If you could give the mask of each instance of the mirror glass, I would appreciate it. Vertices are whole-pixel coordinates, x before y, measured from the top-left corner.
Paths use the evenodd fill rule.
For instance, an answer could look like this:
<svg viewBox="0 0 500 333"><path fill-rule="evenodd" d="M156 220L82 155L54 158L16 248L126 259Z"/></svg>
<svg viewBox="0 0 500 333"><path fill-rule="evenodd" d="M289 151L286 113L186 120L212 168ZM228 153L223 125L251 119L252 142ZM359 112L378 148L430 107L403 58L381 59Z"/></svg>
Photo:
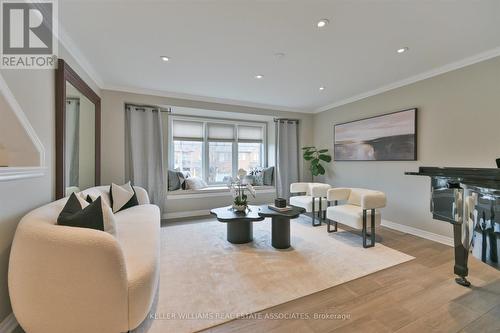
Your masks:
<svg viewBox="0 0 500 333"><path fill-rule="evenodd" d="M71 84L66 81L65 121L65 172L66 196L73 192L77 192L95 186L95 122L96 108L94 104Z"/></svg>

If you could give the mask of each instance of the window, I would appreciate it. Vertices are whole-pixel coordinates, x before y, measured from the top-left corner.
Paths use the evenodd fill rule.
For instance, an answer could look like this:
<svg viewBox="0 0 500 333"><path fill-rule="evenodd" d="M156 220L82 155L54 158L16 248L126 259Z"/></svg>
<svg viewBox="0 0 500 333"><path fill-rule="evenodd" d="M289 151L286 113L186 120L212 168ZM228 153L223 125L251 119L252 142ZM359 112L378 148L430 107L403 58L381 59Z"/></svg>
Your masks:
<svg viewBox="0 0 500 333"><path fill-rule="evenodd" d="M188 171L193 176L202 177L202 153L203 143L195 141L190 141L174 140L174 169L182 171Z"/></svg>
<svg viewBox="0 0 500 333"><path fill-rule="evenodd" d="M208 168L209 166L208 180L207 182L212 184L219 183L227 183L233 174L232 169L232 154L233 142L209 142L209 155Z"/></svg>
<svg viewBox="0 0 500 333"><path fill-rule="evenodd" d="M192 176L202 177L203 173L203 166L202 162L203 150L203 122L175 121L175 125L173 128L173 169L190 172Z"/></svg>
<svg viewBox="0 0 500 333"><path fill-rule="evenodd" d="M264 166L266 153L265 141L266 123L245 122L172 116L170 122L169 167L176 170L189 171L191 175L201 177L210 185L219 185L227 183L231 177L235 177L238 169L242 168L246 170Z"/></svg>

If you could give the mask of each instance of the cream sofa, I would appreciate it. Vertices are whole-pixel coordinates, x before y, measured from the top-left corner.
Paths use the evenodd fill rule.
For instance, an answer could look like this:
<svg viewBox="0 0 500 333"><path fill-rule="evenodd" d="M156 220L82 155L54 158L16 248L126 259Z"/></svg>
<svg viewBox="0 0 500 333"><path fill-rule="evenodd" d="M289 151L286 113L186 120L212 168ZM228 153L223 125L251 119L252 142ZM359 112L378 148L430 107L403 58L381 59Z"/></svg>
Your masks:
<svg viewBox="0 0 500 333"><path fill-rule="evenodd" d="M66 203L67 197L34 210L23 217L16 231L11 251L8 277L9 291L13 310L16 318L25 331L31 333L113 333L126 332L135 328L146 318L152 304L159 280L160 228L160 213L158 207L150 204L147 193L143 188L135 187L138 199L140 205L125 210L115 214L117 237L105 232L91 229L60 226L56 224L58 215ZM103 200L109 201L109 186L100 186L83 191L84 194L102 195Z"/></svg>
<svg viewBox="0 0 500 333"><path fill-rule="evenodd" d="M322 183L306 182L298 182L290 184L290 192L292 195L289 199L290 205L297 206L305 209L307 213L312 213L312 226L320 226L322 221L325 217L325 213L327 206L327 192L331 187L330 185ZM319 223L315 224L316 213L317 212Z"/></svg>
<svg viewBox="0 0 500 333"><path fill-rule="evenodd" d="M327 200L335 204L327 208L326 214L328 226L328 232L333 232L337 231L337 222L358 229L362 229L363 247L373 247L375 244L375 230L376 226L381 224L381 215L379 209L386 206L386 196L383 192L358 188L334 188L327 191ZM370 217L370 234L367 230L367 217ZM367 236L370 236L370 244L367 243ZM344 204L338 205L338 201L344 201ZM330 229L333 221L334 229Z"/></svg>

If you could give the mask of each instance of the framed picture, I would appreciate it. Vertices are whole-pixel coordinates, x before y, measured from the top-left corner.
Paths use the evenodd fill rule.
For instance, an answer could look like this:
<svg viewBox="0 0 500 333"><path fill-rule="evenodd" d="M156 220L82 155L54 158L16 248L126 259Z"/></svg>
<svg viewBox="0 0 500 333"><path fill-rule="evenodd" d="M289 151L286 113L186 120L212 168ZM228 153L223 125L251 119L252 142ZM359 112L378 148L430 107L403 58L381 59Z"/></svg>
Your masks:
<svg viewBox="0 0 500 333"><path fill-rule="evenodd" d="M417 159L417 108L405 110L396 112L350 122L338 124L334 125L334 161L409 161Z"/></svg>

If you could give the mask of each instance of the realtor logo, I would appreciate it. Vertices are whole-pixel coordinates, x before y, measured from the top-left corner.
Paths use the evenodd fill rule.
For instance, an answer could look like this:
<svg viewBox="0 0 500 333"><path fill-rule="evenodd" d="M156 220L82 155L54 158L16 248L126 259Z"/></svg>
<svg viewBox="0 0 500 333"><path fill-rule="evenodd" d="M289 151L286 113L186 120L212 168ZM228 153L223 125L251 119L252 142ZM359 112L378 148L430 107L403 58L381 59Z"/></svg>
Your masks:
<svg viewBox="0 0 500 333"><path fill-rule="evenodd" d="M2 24L1 25L1 68L30 69L51 69L56 67L57 63L57 4L55 0L35 1L11 0L0 0Z"/></svg>

